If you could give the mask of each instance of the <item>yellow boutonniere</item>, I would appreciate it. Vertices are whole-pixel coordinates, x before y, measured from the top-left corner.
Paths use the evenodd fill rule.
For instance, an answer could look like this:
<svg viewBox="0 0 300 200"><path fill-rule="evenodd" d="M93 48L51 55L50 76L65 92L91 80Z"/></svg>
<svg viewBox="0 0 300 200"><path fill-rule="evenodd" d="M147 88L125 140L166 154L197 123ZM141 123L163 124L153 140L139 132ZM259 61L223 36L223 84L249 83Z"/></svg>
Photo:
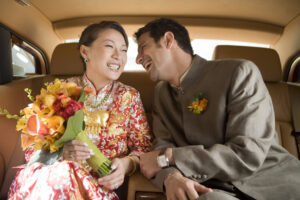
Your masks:
<svg viewBox="0 0 300 200"><path fill-rule="evenodd" d="M202 93L200 93L194 97L192 101L187 108L192 112L195 114L199 114L205 110L206 110L208 105L208 101L207 99L203 97Z"/></svg>

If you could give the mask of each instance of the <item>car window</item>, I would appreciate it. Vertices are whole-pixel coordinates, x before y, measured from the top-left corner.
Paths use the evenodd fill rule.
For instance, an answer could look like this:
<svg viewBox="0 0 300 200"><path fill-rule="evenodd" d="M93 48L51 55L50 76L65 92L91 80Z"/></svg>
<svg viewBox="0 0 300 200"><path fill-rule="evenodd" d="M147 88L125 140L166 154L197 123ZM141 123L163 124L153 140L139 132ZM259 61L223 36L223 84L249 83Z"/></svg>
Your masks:
<svg viewBox="0 0 300 200"><path fill-rule="evenodd" d="M24 76L27 74L35 74L36 72L36 64L34 56L29 52L15 44L13 44L12 51L12 60L13 72L13 76Z"/></svg>

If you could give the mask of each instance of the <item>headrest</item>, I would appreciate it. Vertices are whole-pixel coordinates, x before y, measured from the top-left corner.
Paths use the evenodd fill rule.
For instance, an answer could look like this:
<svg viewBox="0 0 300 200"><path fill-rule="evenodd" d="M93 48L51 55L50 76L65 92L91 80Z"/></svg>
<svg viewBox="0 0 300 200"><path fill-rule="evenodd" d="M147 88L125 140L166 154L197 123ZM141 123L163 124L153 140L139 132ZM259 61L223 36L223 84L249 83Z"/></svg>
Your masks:
<svg viewBox="0 0 300 200"><path fill-rule="evenodd" d="M256 64L260 71L265 82L278 82L282 80L282 72L281 65L278 53L273 49L267 48L252 47L236 46L224 45L220 45L215 48L214 55L214 59L219 59L240 58L250 60Z"/></svg>
<svg viewBox="0 0 300 200"><path fill-rule="evenodd" d="M64 44L59 44L54 50L51 61L50 70L50 74L53 75L79 75L83 74L84 70L84 68L80 55L78 47L78 43L62 43Z"/></svg>

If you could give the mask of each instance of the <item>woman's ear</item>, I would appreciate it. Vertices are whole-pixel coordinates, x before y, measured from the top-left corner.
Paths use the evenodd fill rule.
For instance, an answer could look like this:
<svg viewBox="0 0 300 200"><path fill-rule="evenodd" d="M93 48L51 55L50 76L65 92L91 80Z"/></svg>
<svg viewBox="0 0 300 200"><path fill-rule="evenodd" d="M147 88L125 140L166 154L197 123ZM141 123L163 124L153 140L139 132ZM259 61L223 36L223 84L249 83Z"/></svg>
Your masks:
<svg viewBox="0 0 300 200"><path fill-rule="evenodd" d="M83 59L88 59L88 47L84 45L81 45L80 48L80 53Z"/></svg>
<svg viewBox="0 0 300 200"><path fill-rule="evenodd" d="M165 32L164 37L166 48L169 49L173 46L175 41L174 34L172 32L168 31L169 32Z"/></svg>

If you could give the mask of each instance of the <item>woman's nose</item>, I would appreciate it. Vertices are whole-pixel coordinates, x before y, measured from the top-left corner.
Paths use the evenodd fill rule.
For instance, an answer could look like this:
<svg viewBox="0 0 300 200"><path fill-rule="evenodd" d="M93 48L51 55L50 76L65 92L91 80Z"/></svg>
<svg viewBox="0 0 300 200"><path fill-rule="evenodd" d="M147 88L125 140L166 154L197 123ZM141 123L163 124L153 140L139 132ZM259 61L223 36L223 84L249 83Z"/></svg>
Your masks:
<svg viewBox="0 0 300 200"><path fill-rule="evenodd" d="M113 57L117 59L119 59L120 54L118 49L115 49L113 53Z"/></svg>

